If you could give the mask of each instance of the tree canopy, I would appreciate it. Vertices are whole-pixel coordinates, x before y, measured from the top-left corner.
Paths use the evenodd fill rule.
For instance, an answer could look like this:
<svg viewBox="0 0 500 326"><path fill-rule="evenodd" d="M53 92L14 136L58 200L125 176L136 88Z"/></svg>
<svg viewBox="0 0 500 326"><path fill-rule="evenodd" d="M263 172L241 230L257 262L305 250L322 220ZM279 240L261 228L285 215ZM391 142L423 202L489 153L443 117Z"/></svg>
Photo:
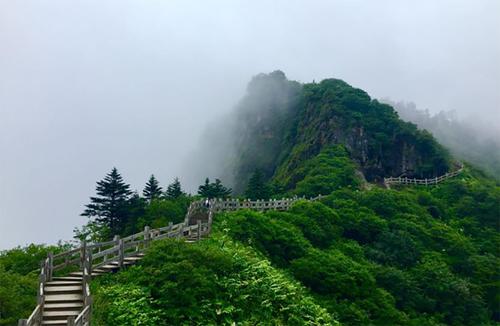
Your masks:
<svg viewBox="0 0 500 326"><path fill-rule="evenodd" d="M143 195L148 201L152 201L153 200L161 197L162 193L162 187L159 186L159 182L157 180L154 176L155 175L151 175L148 181L145 186L144 190L143 191Z"/></svg>
<svg viewBox="0 0 500 326"><path fill-rule="evenodd" d="M96 190L97 194L96 196L90 198L91 202L85 206L87 207L81 215L91 218L93 217L99 223L108 227L112 233L117 234L120 232L124 221L123 219L127 211L127 202L131 195L130 185L126 184L116 168L113 168L111 172L107 174L103 180L97 182Z"/></svg>
<svg viewBox="0 0 500 326"><path fill-rule="evenodd" d="M204 184L199 186L198 193L202 197L211 199L214 198L225 198L230 196L233 189L225 187L222 183L220 179L216 179L215 182L210 183L209 177L208 179L207 177Z"/></svg>

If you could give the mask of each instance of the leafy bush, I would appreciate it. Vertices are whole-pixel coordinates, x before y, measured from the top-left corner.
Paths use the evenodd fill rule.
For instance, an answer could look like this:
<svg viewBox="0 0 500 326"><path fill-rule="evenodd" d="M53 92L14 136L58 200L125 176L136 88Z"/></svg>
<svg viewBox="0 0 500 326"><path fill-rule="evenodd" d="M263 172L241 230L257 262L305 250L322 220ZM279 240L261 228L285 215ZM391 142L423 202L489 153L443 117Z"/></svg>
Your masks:
<svg viewBox="0 0 500 326"><path fill-rule="evenodd" d="M101 279L94 284L96 301L95 314L98 324L129 325L151 325L164 324L187 325L197 324L210 325L230 325L234 323L249 325L259 323L297 325L332 325L337 323L324 309L318 305L300 285L285 274L274 268L264 259L248 248L237 244L219 233L213 235L212 239L193 244L172 240L161 241L154 244L140 265L121 272L115 276ZM124 311L130 305L130 311Z"/></svg>
<svg viewBox="0 0 500 326"><path fill-rule="evenodd" d="M309 242L305 239L300 229L284 220L271 218L265 214L246 210L242 210L237 212L227 213L219 218L224 221L220 228L227 228L228 232L231 237L244 243L251 244L267 256L274 263L280 266L286 266L291 260L304 256L310 246Z"/></svg>

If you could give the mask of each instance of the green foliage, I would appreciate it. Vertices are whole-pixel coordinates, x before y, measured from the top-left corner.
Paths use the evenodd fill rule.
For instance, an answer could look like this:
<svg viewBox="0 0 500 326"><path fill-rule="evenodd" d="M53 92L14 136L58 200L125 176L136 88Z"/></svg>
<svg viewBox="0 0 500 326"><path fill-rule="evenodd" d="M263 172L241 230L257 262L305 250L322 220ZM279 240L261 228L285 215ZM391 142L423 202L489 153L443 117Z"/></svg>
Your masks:
<svg viewBox="0 0 500 326"><path fill-rule="evenodd" d="M175 178L173 182L173 183L170 184L167 189L165 195L166 198L169 199L173 200L186 195L183 191L181 185L181 184L178 178Z"/></svg>
<svg viewBox="0 0 500 326"><path fill-rule="evenodd" d="M123 218L127 211L127 202L131 195L130 186L124 182L122 177L118 172L116 168L113 168L111 172L105 176L103 180L97 182L96 191L98 196L90 198L91 203L86 205L86 208L81 215L91 218L95 218L96 221L108 227L112 234L119 234L122 230L124 223Z"/></svg>
<svg viewBox="0 0 500 326"><path fill-rule="evenodd" d="M288 271L315 294L320 303L345 324L416 325L488 325L499 319L499 257L500 237L493 217L498 215L497 207L489 202L497 201L498 186L466 173L458 178L431 188L406 188L399 190L374 189L361 191L346 187L333 192L319 202L298 201L288 212L268 212L262 213L239 211L216 216L215 229L226 229L232 238L250 245L268 257L272 263Z"/></svg>
<svg viewBox="0 0 500 326"><path fill-rule="evenodd" d="M299 229L293 225L282 220L270 218L264 214L247 210L243 210L225 214L223 218L224 222L221 227L228 230L228 234L233 238L245 243L251 244L268 256L271 261L280 266L287 265L291 260L304 256L310 246L308 242L304 237Z"/></svg>
<svg viewBox="0 0 500 326"><path fill-rule="evenodd" d="M285 216L284 220L298 227L302 231L304 235L314 246L326 248L334 241L339 238L343 231L339 224L340 218L336 212L322 204L302 201L295 204L290 213ZM268 214L272 216L273 212Z"/></svg>
<svg viewBox="0 0 500 326"><path fill-rule="evenodd" d="M146 184L144 189L143 192L143 196L149 201L160 198L162 194L162 188L160 187L158 182L154 175L151 175L151 176Z"/></svg>
<svg viewBox="0 0 500 326"><path fill-rule="evenodd" d="M111 284L101 288L97 288L97 294L94 301L93 306L97 308L93 313L93 324L105 326L108 325L157 325L161 324L160 310L154 307L155 302L150 296L149 292L142 287L137 286L133 284Z"/></svg>
<svg viewBox="0 0 500 326"><path fill-rule="evenodd" d="M245 197L251 200L268 200L271 195L271 189L269 185L265 182L263 173L259 170L255 170L248 183L247 188L245 192Z"/></svg>
<svg viewBox="0 0 500 326"><path fill-rule="evenodd" d="M19 318L20 319L30 315L32 310L36 305L36 298L37 278L35 273L24 275L9 271L6 271L4 266L0 262L0 325L16 325Z"/></svg>
<svg viewBox="0 0 500 326"><path fill-rule="evenodd" d="M354 261L338 250L333 249L328 251L311 250L307 255L292 262L291 269L296 278L300 280L314 291L320 294L327 295L329 294L340 299L350 299L367 297L375 285L375 280L366 267L361 264Z"/></svg>
<svg viewBox="0 0 500 326"><path fill-rule="evenodd" d="M289 171L284 169L275 177L274 181L286 189L293 189L292 193L301 196L313 197L319 195L326 195L337 189L345 187L358 187L360 182L355 174L356 167L349 157L348 153L343 146L339 145L324 149L321 153L294 168L292 173L283 174L283 171Z"/></svg>
<svg viewBox="0 0 500 326"><path fill-rule="evenodd" d="M154 228L166 226L170 222L175 224L183 221L188 207L191 201L191 198L182 196L174 200L160 199L153 200L145 209L144 213L139 220L137 226L138 231L147 225Z"/></svg>
<svg viewBox="0 0 500 326"><path fill-rule="evenodd" d="M134 267L115 276L101 279L94 285L96 302L94 314L96 325L158 325L158 319L166 324L181 325L201 324L206 325L230 325L236 323L244 325L252 325L264 322L273 325L333 325L337 323L299 284L257 255L250 249L232 242L229 238L220 233L212 235L212 239L193 244L170 240L155 243L139 266Z"/></svg>
<svg viewBox="0 0 500 326"><path fill-rule="evenodd" d="M214 183L210 183L209 177L208 179L207 177L204 184L199 186L198 195L199 195L204 198L210 198L208 199L217 198L226 198L230 196L233 189L225 187L219 179L216 179Z"/></svg>

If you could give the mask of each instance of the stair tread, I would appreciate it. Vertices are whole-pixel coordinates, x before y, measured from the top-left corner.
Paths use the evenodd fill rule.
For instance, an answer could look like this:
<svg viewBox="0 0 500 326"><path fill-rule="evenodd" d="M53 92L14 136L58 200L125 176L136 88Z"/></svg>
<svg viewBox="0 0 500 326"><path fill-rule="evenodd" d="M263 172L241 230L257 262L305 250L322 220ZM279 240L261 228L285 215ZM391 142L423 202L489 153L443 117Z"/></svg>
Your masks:
<svg viewBox="0 0 500 326"><path fill-rule="evenodd" d="M74 272L68 275L76 276L80 276L83 275L83 272ZM103 274L105 273L99 272L101 273L97 272L92 272L91 276L99 276Z"/></svg>
<svg viewBox="0 0 500 326"><path fill-rule="evenodd" d="M84 299L83 298L82 294L48 294L45 296L45 300L46 302L53 301L81 301Z"/></svg>
<svg viewBox="0 0 500 326"><path fill-rule="evenodd" d="M44 309L62 309L66 308L70 309L75 308L82 308L83 306L83 302L64 302L62 303L45 303L44 305Z"/></svg>
<svg viewBox="0 0 500 326"><path fill-rule="evenodd" d="M143 257L131 256L129 257L125 257L124 260L129 260L133 261L132 260L136 261L137 260L141 260L142 258Z"/></svg>
<svg viewBox="0 0 500 326"><path fill-rule="evenodd" d="M48 285L50 286L45 286L45 290L47 293L54 292L69 292L80 291L82 290L82 286L80 285L62 286L56 286Z"/></svg>
<svg viewBox="0 0 500 326"><path fill-rule="evenodd" d="M80 280L76 281L78 280L72 281L74 280L66 280L50 281L45 283L46 285L51 286L74 286L81 285L82 283L81 278Z"/></svg>
<svg viewBox="0 0 500 326"><path fill-rule="evenodd" d="M99 269L115 269L119 267L118 264L118 263L114 264L109 264L102 266L99 267Z"/></svg>
<svg viewBox="0 0 500 326"><path fill-rule="evenodd" d="M82 281L82 277L80 276L66 276L64 277L53 277L52 280L55 281Z"/></svg>
<svg viewBox="0 0 500 326"><path fill-rule="evenodd" d="M73 316L77 316L80 312L79 308L78 310L73 310L55 311L44 311L43 314L44 317L54 317Z"/></svg>
<svg viewBox="0 0 500 326"><path fill-rule="evenodd" d="M42 325L67 325L67 320L59 319L57 320L46 320L42 321Z"/></svg>

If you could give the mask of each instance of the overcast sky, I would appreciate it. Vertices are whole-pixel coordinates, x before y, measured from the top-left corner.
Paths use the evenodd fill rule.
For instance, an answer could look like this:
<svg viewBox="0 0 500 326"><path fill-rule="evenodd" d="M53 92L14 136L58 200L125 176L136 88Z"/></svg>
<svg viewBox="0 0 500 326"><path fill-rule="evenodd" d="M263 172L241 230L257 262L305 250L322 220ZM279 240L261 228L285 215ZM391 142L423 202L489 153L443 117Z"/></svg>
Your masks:
<svg viewBox="0 0 500 326"><path fill-rule="evenodd" d="M254 74L282 69L290 79L306 82L331 77L340 78L369 92L372 97L414 101L418 107L432 111L455 109L464 116L481 117L500 128L500 0L356 1L290 1L219 1L31 0L0 0L0 250L27 243L53 243L60 239L71 239L73 228L87 222L79 215L99 180L115 165L134 189L141 190L147 178L153 172L164 186L182 171L183 158L195 147L204 127L214 116L229 110L244 93L246 83Z"/></svg>

